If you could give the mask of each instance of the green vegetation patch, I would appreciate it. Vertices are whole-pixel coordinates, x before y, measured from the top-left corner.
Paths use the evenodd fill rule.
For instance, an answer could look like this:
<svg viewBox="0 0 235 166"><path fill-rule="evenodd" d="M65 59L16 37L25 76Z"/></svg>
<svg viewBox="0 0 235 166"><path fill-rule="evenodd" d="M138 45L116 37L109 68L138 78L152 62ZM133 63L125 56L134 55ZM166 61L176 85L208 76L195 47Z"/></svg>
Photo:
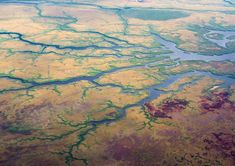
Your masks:
<svg viewBox="0 0 235 166"><path fill-rule="evenodd" d="M215 33L211 33L206 35L209 39L219 40L223 40L224 39L224 35L223 34Z"/></svg>
<svg viewBox="0 0 235 166"><path fill-rule="evenodd" d="M13 133L18 134L22 134L29 135L33 132L29 129L30 128L20 124L13 124L11 125L8 127L7 126L7 131Z"/></svg>
<svg viewBox="0 0 235 166"><path fill-rule="evenodd" d="M125 16L133 18L136 18L144 20L167 20L180 18L187 17L191 14L185 12L174 10L169 10L153 9L149 9L133 8L129 8L131 9L126 9L122 10L122 14Z"/></svg>

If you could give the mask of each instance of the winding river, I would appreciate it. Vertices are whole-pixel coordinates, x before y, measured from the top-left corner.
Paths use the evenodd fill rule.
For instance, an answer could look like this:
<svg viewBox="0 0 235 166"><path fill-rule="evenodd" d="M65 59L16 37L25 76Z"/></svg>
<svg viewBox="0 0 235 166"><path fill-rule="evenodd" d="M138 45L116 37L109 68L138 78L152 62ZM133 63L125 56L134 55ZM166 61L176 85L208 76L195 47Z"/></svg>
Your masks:
<svg viewBox="0 0 235 166"><path fill-rule="evenodd" d="M153 85L149 87L135 91L144 91L148 92L148 96L139 100L138 102L131 104L127 105L122 108L117 109L117 116L111 118L109 117L99 120L91 120L86 124L92 126L92 128L89 128L79 135L81 139L76 145L78 145L84 140L86 135L91 131L96 128L96 126L105 124L109 124L114 122L120 120L126 116L126 111L131 108L138 106L143 107L144 103L149 102L157 98L163 94L172 93L159 89L166 88L175 82L185 77L194 75L201 76L206 76L218 80L222 80L223 82L220 87L228 88L235 83L235 80L225 75L220 76L208 72L197 71L182 73L179 74L167 75L167 78L162 83ZM88 81L93 84L97 87L114 87L123 89L124 87L113 83L103 84L97 83L98 79L104 76L118 71L130 69L141 68L151 68L151 64L160 62L158 61L154 61L146 64L115 68L110 70L101 72L95 75L89 76L81 76L70 78L63 80L55 80L43 82L30 81L25 79L12 76L5 75L0 77L1 78L12 80L22 83L26 87L8 89L0 91L0 93L14 92L28 90L39 87L57 85L65 85L81 81ZM227 60L231 61L235 61L235 53L220 55L222 56L207 56L196 53L187 52L177 48L176 44L172 42L165 39L156 33L152 33L158 43L159 43L168 50L173 51L171 53L156 55L156 59L161 56L165 57L169 57L177 62L181 61L194 60L199 60L208 62L211 61L223 61ZM94 33L102 36L107 40L111 40L116 41L114 42L110 41L111 47L104 47L95 45L81 46L63 46L55 44L48 44L27 40L24 35L16 32L0 32L0 35L8 35L30 45L35 46L39 46L43 48L50 47L57 49L84 50L89 48L98 49L109 49L113 50L117 48L127 48L123 46L119 46L116 42L126 44L130 48L134 49L141 46L132 45L126 41L121 39L106 35L98 32L94 32L88 31L88 33ZM229 36L235 35L235 32L215 31L211 31L204 35L205 38L218 45L225 48ZM208 38L208 34L216 33L224 35L224 40L216 40ZM178 90L182 90L186 86L188 86L195 83L195 80L190 83L180 85ZM75 145L71 147L68 152L72 161L72 152ZM227 0L223 0L232 5L234 4L231 1ZM85 165L87 165L87 161L84 159L82 159ZM37 1L32 1L31 3L33 4L37 3ZM1 2L3 3L9 2L5 0ZM124 93L133 93L128 91ZM16 3L18 1L10 1ZM26 0L25 3L30 3Z"/></svg>

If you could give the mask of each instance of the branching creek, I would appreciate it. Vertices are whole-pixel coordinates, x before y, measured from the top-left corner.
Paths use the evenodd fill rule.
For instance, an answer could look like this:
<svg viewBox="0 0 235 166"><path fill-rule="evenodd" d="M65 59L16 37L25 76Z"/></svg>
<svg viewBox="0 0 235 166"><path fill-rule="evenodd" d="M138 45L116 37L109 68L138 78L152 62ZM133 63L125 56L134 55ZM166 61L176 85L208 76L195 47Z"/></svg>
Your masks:
<svg viewBox="0 0 235 166"><path fill-rule="evenodd" d="M184 73L167 75L165 80L155 85L143 89L133 90L136 91L148 91L148 96L135 103L127 105L122 108L117 108L117 115L114 117L98 120L88 119L82 122L75 124L66 120L62 117L59 117L63 124L69 126L74 129L61 135L44 137L37 137L26 140L29 141L37 140L48 141L60 140L71 134L78 133L78 138L76 142L68 147L66 151L56 152L56 154L64 156L67 165L72 165L73 160L81 160L86 165L88 165L88 159L75 157L73 153L75 149L82 145L87 135L91 133L102 125L110 124L125 118L126 112L130 108L138 106L143 107L144 103L154 100L162 94L170 93L159 89L167 87L176 81L184 77L194 75L205 76L224 81L224 83L220 85L227 88L235 82L233 78L225 75L216 75L210 72L198 71L192 71ZM46 86L65 85L81 81L87 81L93 84L97 87L114 87L124 89L122 86L112 83L106 84L101 84L96 81L103 76L119 71L136 68L151 68L151 64L158 63L158 60L154 60L150 62L138 65L115 68L107 71L102 71L95 75L73 77L62 80L52 80L44 82L38 82L8 75L4 75L0 76L2 78L17 81L23 84L28 84L22 88L16 88L1 90L1 94L19 91L25 91ZM75 33L87 33L101 35L112 46L104 47L95 45L81 46L64 46L56 44L51 44L32 41L28 40L23 34L16 32L9 32L1 31L0 35L7 35L11 36L12 40L18 40L24 43L34 46L38 46L42 48L53 48L57 50L68 50L78 51L85 50L90 48L95 49L108 49L112 50L126 48L130 48L134 49L140 47L145 49L149 48L139 45L134 45L124 40L109 35L94 31L84 31L80 32L68 28L70 23L78 21L70 16L66 16L64 17L59 17L56 19L65 19L70 21L60 26ZM208 56L187 52L177 48L176 44L163 38L158 34L153 32L152 34L155 38L157 42L167 49L173 53L171 53L156 55L156 59L160 56L167 57L176 61L177 62L189 60L197 60L209 62L210 61L235 61L235 53L218 56ZM123 9L117 8L109 8L93 4L70 2L39 1L6 1L2 0L0 3L16 3L32 5L37 9L39 17L50 17L43 15L39 7L40 2L59 5L84 5L96 7L102 10L108 10L117 14L123 23L123 34L128 35L128 20L122 16L120 11ZM231 5L235 5L231 1L223 0ZM187 84L179 86L179 89L183 89ZM118 44L119 42L127 46L122 46ZM191 82L193 85L195 82Z"/></svg>

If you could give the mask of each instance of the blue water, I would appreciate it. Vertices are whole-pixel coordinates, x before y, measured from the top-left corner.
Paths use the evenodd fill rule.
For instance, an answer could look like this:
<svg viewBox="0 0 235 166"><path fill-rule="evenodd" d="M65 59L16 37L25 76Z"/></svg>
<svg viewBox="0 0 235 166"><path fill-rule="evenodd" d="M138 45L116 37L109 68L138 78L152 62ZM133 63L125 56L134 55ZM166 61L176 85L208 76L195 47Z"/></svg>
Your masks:
<svg viewBox="0 0 235 166"><path fill-rule="evenodd" d="M150 87L141 90L148 92L148 96L133 104L127 105L125 107L118 110L118 116L114 119L106 119L94 121L90 121L91 125L107 124L119 120L125 116L128 109L135 106L143 106L144 103L154 100L162 94L169 93L158 89L167 87L176 81L186 76L198 75L207 76L216 79L224 81L224 83L220 86L227 88L235 83L234 79L230 78L226 75L222 76L215 75L208 72L202 72L197 71L193 72L189 72L181 74L171 75L167 76L166 80L159 84L154 85ZM6 78L12 80L18 81L28 86L24 87L0 91L4 93L25 90L29 90L33 88L55 85L64 85L85 80L90 82L94 84L95 86L100 87L108 86L112 87L116 87L123 88L120 86L112 83L108 84L100 84L96 82L99 78L105 75L118 71L132 68L145 67L151 67L149 63L144 65L138 65L113 69L108 71L101 72L96 75L92 76L81 76L77 77L69 78L65 80L56 80L45 82L37 82L11 76L1 76L0 78ZM156 55L156 57L163 56L167 56L176 61L191 60L216 61L222 61L226 60L235 61L235 54L227 54L219 56L206 56L195 53L186 52L178 48L175 43L166 40L157 34L153 34L156 38L156 42L159 42L163 46L173 52L168 54L160 55ZM55 44L48 44L37 42L35 42L25 39L23 34L15 32L0 32L0 35L12 35L16 38L23 42L27 43L31 45L41 46L43 48L50 47L58 49L82 50L90 48L97 49L107 49L124 48L114 44L114 46L107 47L103 47L95 45L83 46L63 46ZM34 4L40 2L34 1L22 1L19 3L32 3ZM217 41L209 40L221 46L225 46L224 44ZM16 3L19 1L11 1L1 0L0 2L6 3L7 2L12 2ZM117 40L116 38L106 36L106 38ZM224 0L232 5L234 3L228 0ZM128 44L123 39L118 41ZM222 32L225 36L227 32ZM181 90L184 86L180 86Z"/></svg>
<svg viewBox="0 0 235 166"><path fill-rule="evenodd" d="M234 36L235 35L235 31L221 31L211 30L211 31L203 35L204 37L205 38L210 41L222 47L226 48L226 43L227 43L233 40L231 40L227 39L231 36ZM206 37L210 34L213 34L214 33L223 35L223 39L221 40L217 40Z"/></svg>
<svg viewBox="0 0 235 166"><path fill-rule="evenodd" d="M168 49L174 52L169 54L164 54L164 56L168 56L172 58L173 59L177 59L182 61L183 60L200 60L208 62L209 61L225 61L223 60L235 61L235 53L221 55L219 56L216 55L212 56L208 56L202 55L198 53L192 53L184 51L178 48L177 48L176 44L170 41L166 40L159 35L155 33L156 34L152 33L154 34L156 38L156 42L158 42L160 43Z"/></svg>

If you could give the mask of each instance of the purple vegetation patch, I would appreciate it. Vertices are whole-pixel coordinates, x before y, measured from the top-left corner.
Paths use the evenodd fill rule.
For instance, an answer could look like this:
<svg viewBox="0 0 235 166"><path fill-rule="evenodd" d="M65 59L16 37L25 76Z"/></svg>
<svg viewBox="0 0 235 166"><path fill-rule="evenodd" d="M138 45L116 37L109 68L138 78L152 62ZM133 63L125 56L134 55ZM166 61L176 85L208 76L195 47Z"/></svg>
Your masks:
<svg viewBox="0 0 235 166"><path fill-rule="evenodd" d="M145 103L144 105L147 109L148 113L153 117L164 118L170 118L172 117L167 114L174 112L179 112L185 109L189 102L185 100L179 99L170 99L172 100L167 100L162 103L161 106L157 107L157 108L151 103Z"/></svg>
<svg viewBox="0 0 235 166"><path fill-rule="evenodd" d="M132 135L128 137L116 137L109 142L108 142L106 150L106 154L115 160L123 162L125 165L132 166L147 166L145 165L151 166L155 166L162 165L160 164L164 157L163 153L164 149L160 143L149 136L143 136L139 137L135 135Z"/></svg>
<svg viewBox="0 0 235 166"><path fill-rule="evenodd" d="M235 166L235 134L225 133L220 132L218 133L213 133L211 138L208 138L203 141L206 143L205 149L210 150L214 150L219 153L225 158L231 159Z"/></svg>
<svg viewBox="0 0 235 166"><path fill-rule="evenodd" d="M204 113L211 112L224 108L228 110L234 110L235 112L235 107L234 103L229 100L229 96L230 96L228 92L212 92L210 95L201 97L202 98L201 103L201 108L206 112Z"/></svg>

